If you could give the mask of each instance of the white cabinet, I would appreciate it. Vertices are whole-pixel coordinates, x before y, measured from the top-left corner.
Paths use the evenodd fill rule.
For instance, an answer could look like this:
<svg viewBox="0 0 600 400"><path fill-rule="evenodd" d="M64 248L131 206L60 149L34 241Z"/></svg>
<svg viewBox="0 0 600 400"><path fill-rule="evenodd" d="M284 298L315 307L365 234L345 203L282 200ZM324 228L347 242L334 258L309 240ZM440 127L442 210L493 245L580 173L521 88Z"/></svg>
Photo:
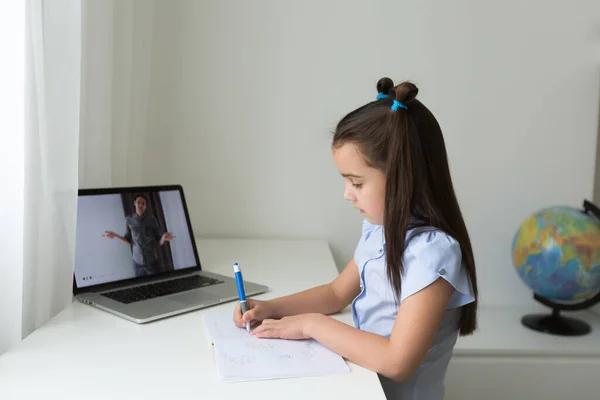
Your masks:
<svg viewBox="0 0 600 400"><path fill-rule="evenodd" d="M498 400L536 399L545 400L600 400L600 357L500 357L468 357L457 356L450 364L446 380L446 400L469 400L473 399Z"/></svg>
<svg viewBox="0 0 600 400"><path fill-rule="evenodd" d="M525 312L547 312L547 309L534 306L524 312L512 307L482 308L479 315L479 329L474 335L460 338L451 361L446 378L446 400L469 400L473 399L500 400L538 399L543 400L600 400L600 317L596 314L589 312L565 313L566 316L575 316L584 320L592 326L592 333L578 337L560 337L533 331L521 325L520 319Z"/></svg>

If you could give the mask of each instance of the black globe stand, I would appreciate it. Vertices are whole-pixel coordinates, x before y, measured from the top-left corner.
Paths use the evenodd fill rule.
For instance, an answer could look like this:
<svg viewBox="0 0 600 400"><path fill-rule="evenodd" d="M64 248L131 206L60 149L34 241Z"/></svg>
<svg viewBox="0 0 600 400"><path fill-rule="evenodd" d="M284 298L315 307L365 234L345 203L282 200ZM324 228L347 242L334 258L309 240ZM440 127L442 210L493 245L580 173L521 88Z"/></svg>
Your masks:
<svg viewBox="0 0 600 400"><path fill-rule="evenodd" d="M586 309L596 304L600 303L600 292L592 297L579 303L569 303L571 304L558 303L534 293L534 299L542 304L552 308L552 314L529 314L522 317L521 321L524 326L537 331L560 336L580 336L588 334L592 331L589 324L582 320L561 315L559 311L576 311ZM588 201L584 199L583 208L583 213L592 213L595 217L600 219L600 208Z"/></svg>
<svg viewBox="0 0 600 400"><path fill-rule="evenodd" d="M600 302L600 294L599 294L584 302L570 305L556 303L548 299L535 294L534 299L548 306L552 307L552 314L529 314L522 317L521 321L524 326L537 331L560 336L582 336L590 333L591 329L590 325L584 321L574 318L560 315L561 310L569 311L582 310Z"/></svg>

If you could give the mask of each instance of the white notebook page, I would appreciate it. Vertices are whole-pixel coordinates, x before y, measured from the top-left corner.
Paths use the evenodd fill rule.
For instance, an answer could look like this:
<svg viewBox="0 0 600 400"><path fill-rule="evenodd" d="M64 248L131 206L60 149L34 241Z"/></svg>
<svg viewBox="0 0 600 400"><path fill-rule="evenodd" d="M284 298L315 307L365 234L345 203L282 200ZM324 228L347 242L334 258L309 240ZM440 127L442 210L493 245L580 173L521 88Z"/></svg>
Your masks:
<svg viewBox="0 0 600 400"><path fill-rule="evenodd" d="M351 371L343 358L314 340L259 339L251 335L243 328L239 328L233 323L231 314L225 313L206 313L203 318L210 336L214 344L216 361L219 375L223 380L230 381L260 380L346 373Z"/></svg>
<svg viewBox="0 0 600 400"><path fill-rule="evenodd" d="M250 339L215 339L215 352L219 375L222 379L231 381L272 379L345 373L350 371L348 366L340 356L313 340L293 340L248 338Z"/></svg>

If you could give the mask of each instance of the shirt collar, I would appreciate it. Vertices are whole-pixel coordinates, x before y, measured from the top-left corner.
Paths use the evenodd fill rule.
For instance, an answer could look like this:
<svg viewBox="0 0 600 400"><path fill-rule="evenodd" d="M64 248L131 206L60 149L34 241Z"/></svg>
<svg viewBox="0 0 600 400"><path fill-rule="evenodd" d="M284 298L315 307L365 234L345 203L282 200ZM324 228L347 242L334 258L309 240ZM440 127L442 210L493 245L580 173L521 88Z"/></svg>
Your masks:
<svg viewBox="0 0 600 400"><path fill-rule="evenodd" d="M134 218L140 219L140 220L145 218L148 215L146 211L141 215L143 216L139 216L135 210L133 214Z"/></svg>
<svg viewBox="0 0 600 400"><path fill-rule="evenodd" d="M373 227L373 231L377 231L377 234L381 235L381 240L384 247L386 244L386 238L385 234L384 225L373 224L367 221L367 223ZM417 217L411 216L409 220L409 230L411 229L410 226L416 224L420 221L416 218Z"/></svg>

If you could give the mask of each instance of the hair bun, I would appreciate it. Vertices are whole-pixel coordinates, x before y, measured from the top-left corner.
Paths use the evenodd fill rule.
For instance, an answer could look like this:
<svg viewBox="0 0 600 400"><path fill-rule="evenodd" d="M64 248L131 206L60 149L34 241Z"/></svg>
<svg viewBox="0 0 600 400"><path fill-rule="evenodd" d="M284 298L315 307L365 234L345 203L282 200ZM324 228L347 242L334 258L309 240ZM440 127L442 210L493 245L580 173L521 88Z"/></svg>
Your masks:
<svg viewBox="0 0 600 400"><path fill-rule="evenodd" d="M403 103L409 102L414 99L415 99L418 93L418 89L416 85L408 81L402 83L395 87L395 99Z"/></svg>
<svg viewBox="0 0 600 400"><path fill-rule="evenodd" d="M382 93L388 95L394 96L393 90L394 86L393 80L387 77L384 77L378 80L376 88L378 92L378 93Z"/></svg>

